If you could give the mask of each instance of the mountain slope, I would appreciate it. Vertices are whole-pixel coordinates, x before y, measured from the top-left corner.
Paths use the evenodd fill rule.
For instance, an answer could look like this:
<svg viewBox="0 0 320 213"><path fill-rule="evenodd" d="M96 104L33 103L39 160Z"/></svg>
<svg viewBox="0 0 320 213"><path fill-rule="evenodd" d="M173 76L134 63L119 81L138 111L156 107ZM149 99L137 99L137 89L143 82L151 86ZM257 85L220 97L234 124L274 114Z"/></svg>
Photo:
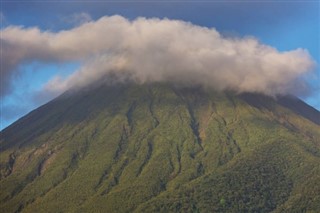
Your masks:
<svg viewBox="0 0 320 213"><path fill-rule="evenodd" d="M32 112L1 132L0 187L0 208L8 212L180 212L320 212L320 188L317 184L320 180L320 128L315 119L302 113L296 113L295 106L288 106L279 100L256 94L235 95L231 92L206 91L199 88L180 88L165 84L135 85L126 84L115 86L102 86L62 96ZM309 108L313 115L319 116L319 112ZM307 109L307 105L300 103L299 109L303 105Z"/></svg>

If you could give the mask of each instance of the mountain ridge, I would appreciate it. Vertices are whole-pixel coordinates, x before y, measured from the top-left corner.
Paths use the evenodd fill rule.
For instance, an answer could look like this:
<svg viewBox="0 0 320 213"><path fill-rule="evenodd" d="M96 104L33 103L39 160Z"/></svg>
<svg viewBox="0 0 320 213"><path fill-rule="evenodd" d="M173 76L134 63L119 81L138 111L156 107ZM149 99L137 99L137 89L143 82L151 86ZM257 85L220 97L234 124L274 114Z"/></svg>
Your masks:
<svg viewBox="0 0 320 213"><path fill-rule="evenodd" d="M320 136L319 126L307 116L284 106L290 101L284 102L257 94L243 94L237 95L231 92L206 91L200 88L185 88L169 86L165 84L135 85L124 84L119 86L102 86L70 95L66 94L35 110L9 127L1 131L1 159L0 164L1 174L0 185L4 190L0 194L0 207L10 212L54 212L58 210L64 212L84 212L97 211L120 212L212 212L269 212L316 211L320 209L320 194L316 184L319 180ZM309 182L303 181L307 177Z"/></svg>

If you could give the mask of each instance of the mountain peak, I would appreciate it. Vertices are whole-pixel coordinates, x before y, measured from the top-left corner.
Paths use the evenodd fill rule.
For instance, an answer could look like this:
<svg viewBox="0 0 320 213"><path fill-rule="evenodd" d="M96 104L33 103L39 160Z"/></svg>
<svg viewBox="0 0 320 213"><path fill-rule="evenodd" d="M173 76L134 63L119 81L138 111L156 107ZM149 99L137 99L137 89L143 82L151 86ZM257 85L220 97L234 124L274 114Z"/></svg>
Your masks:
<svg viewBox="0 0 320 213"><path fill-rule="evenodd" d="M319 126L316 119L320 113L302 102L288 97L274 98L258 94L236 94L232 92L219 92L198 87L189 88L160 83L138 85L134 84L100 85L94 88L65 94L35 110L1 132L0 193L0 208L8 212L90 212L217 212L253 212L316 211L320 209L319 180L320 137Z"/></svg>

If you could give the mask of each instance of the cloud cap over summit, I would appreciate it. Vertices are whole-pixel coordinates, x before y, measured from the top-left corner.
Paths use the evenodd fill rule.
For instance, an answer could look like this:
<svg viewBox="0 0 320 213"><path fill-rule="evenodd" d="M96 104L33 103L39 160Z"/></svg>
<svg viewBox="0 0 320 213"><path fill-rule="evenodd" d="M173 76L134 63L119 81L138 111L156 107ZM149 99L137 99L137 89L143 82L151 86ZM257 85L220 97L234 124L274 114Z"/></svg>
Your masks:
<svg viewBox="0 0 320 213"><path fill-rule="evenodd" d="M2 64L2 75L1 84L4 85L3 95L9 87L9 78L15 72L20 64L31 61L52 62L62 62L79 61L84 65L67 78L57 76L46 84L44 89L50 92L59 93L71 88L86 86L100 79L110 73L123 73L128 78L139 83L169 81L189 85L199 85L220 90L229 89L241 92L259 92L270 95L292 93L308 88L302 77L314 68L315 63L306 50L300 48L292 51L281 52L270 46L261 43L253 37L235 38L224 37L217 30L199 26L186 22L175 20L151 18L152 19L138 18L132 21L120 16L105 16L96 21L90 21L72 29L56 32L42 31L37 28L25 28L17 26L10 26L1 30L1 41L3 45Z"/></svg>

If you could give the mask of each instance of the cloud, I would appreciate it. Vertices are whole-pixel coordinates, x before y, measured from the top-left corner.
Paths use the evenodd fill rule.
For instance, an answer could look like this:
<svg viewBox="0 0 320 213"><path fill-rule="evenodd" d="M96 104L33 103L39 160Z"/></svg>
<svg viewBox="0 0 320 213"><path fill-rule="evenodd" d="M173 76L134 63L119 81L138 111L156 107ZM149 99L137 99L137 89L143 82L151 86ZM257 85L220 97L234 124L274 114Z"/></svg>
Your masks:
<svg viewBox="0 0 320 213"><path fill-rule="evenodd" d="M90 15L90 14L83 12L79 13L74 13L74 14L62 17L61 18L62 21L68 24L74 25L76 26L81 25L88 22L92 21L92 19Z"/></svg>
<svg viewBox="0 0 320 213"><path fill-rule="evenodd" d="M2 11L0 11L0 18L1 26L2 24L5 20L5 17Z"/></svg>
<svg viewBox="0 0 320 213"><path fill-rule="evenodd" d="M298 49L285 52L281 52L270 46L261 43L253 37L235 38L226 38L214 29L197 26L187 22L175 20L151 18L153 19L140 18L130 21L120 16L102 17L96 21L91 21L74 28L54 33L55 32L42 31L37 28L26 28L15 26L9 26L1 31L1 41L3 45L3 53L1 59L3 63L3 81L7 81L18 66L29 61L60 62L79 61L83 63L82 67L70 76L65 78L57 76L45 86L44 90L53 93L60 93L70 88L86 86L111 74L118 76L118 80L125 78L139 83L168 81L188 85L200 85L220 90L230 89L240 92L260 92L270 95L291 93L307 86L302 77L313 69L315 63L305 49ZM7 89L8 84L4 84Z"/></svg>

